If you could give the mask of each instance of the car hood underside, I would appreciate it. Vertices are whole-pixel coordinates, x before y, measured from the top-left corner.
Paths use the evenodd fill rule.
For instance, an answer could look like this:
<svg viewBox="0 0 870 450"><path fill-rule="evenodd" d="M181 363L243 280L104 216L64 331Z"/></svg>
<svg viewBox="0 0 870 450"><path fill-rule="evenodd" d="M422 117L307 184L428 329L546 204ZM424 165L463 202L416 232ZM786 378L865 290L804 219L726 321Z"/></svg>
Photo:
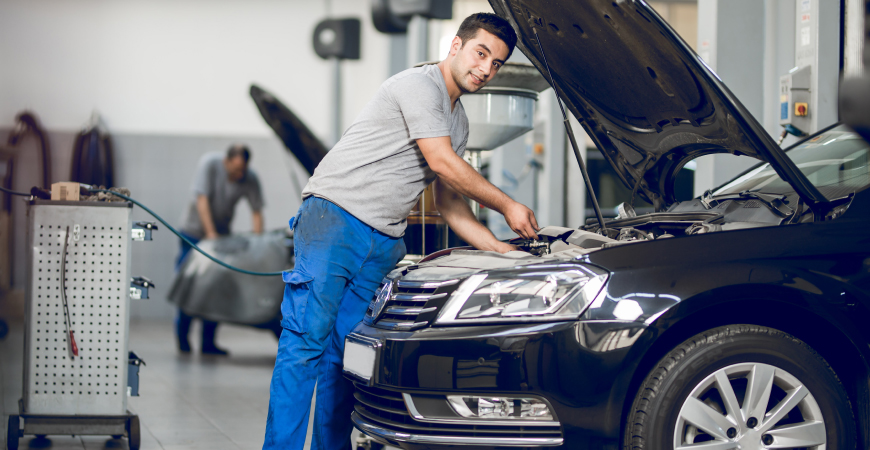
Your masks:
<svg viewBox="0 0 870 450"><path fill-rule="evenodd" d="M710 69L661 17L642 0L489 0L495 12L509 21L519 34L518 46L548 80L544 55L551 71L559 94L626 185L661 211L674 202L673 179L686 162L705 154L726 153L748 156L776 164L786 156L760 125Z"/></svg>

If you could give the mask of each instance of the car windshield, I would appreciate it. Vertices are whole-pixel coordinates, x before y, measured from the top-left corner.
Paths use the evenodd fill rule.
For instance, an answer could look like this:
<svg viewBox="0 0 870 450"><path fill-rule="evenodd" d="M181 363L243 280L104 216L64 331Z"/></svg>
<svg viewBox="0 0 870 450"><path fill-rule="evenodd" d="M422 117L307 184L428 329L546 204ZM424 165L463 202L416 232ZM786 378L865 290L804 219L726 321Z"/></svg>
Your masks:
<svg viewBox="0 0 870 450"><path fill-rule="evenodd" d="M859 136L845 126L841 125L820 134L787 151L788 156L815 187L829 199L841 198L870 186L870 166L868 160L870 145ZM765 163L751 170L714 191L714 196L750 191L777 194L789 194L794 192L793 188L779 176L769 164Z"/></svg>

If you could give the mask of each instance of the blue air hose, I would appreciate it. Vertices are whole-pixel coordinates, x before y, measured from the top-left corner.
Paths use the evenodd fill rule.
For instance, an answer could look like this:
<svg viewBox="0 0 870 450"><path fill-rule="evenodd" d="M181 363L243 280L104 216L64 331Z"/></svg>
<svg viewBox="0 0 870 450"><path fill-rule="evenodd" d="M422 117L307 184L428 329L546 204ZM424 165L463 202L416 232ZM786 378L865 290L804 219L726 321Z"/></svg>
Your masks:
<svg viewBox="0 0 870 450"><path fill-rule="evenodd" d="M100 192L113 195L135 204L150 214L171 231L194 249L216 263L228 269L248 275L259 276L281 276L284 272L259 272L251 271L235 267L217 259L201 249L194 243L174 228L160 216L144 205L136 200L120 193L104 189L85 188L90 192L98 193Z"/></svg>

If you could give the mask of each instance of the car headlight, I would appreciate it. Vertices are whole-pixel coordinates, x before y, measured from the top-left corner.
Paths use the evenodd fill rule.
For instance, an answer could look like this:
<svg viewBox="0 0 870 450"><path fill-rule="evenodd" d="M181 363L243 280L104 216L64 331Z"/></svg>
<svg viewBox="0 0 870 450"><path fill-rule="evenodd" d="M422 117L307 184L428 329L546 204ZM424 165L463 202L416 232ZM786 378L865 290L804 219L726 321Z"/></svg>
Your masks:
<svg viewBox="0 0 870 450"><path fill-rule="evenodd" d="M607 273L592 266L573 264L556 264L497 271L473 275L464 281L450 297L436 320L436 324L465 324L481 322L520 321L550 321L577 318L601 291L607 279Z"/></svg>

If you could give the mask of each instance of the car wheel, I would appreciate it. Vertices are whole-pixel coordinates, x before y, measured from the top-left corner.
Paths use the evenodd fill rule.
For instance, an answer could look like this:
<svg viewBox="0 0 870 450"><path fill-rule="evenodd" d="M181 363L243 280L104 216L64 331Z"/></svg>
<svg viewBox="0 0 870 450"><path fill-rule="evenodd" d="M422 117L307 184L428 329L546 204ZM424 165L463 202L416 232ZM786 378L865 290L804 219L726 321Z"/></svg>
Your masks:
<svg viewBox="0 0 870 450"><path fill-rule="evenodd" d="M822 357L802 341L781 331L755 325L733 325L716 328L697 335L679 345L660 360L643 382L628 414L623 444L626 450L649 449L737 449L800 448L823 450L856 448L855 420L845 390L834 372Z"/></svg>

